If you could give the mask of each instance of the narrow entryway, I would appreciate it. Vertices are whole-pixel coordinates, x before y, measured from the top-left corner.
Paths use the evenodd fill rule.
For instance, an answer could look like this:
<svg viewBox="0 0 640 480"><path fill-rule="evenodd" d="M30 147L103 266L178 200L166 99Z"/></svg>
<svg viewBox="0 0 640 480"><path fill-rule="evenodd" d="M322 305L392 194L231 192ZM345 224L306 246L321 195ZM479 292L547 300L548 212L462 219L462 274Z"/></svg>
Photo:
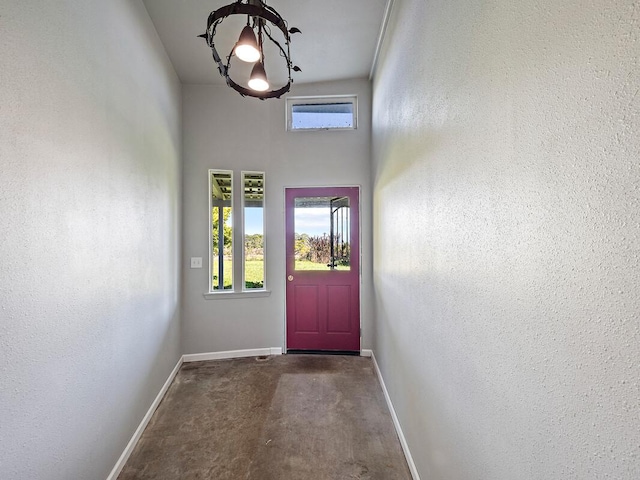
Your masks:
<svg viewBox="0 0 640 480"><path fill-rule="evenodd" d="M200 362L184 364L119 477L120 480L145 479L165 480L202 479L230 480L359 479L411 480L410 474L370 358L347 356L285 355L281 356Z"/></svg>

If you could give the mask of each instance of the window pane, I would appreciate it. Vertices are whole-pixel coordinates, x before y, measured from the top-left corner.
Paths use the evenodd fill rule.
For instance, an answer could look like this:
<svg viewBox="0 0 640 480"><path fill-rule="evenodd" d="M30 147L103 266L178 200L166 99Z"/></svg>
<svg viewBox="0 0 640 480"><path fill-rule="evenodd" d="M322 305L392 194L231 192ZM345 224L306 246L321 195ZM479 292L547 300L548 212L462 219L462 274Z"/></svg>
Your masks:
<svg viewBox="0 0 640 480"><path fill-rule="evenodd" d="M291 106L292 129L311 129L354 128L354 104L350 102L342 103L302 104L295 104Z"/></svg>
<svg viewBox="0 0 640 480"><path fill-rule="evenodd" d="M264 173L243 173L244 231L244 271L245 289L265 289L264 240Z"/></svg>
<svg viewBox="0 0 640 480"><path fill-rule="evenodd" d="M233 237L232 212L232 171L210 170L211 226L212 231L211 238L211 290L233 289L233 248L232 241Z"/></svg>
<svg viewBox="0 0 640 480"><path fill-rule="evenodd" d="M348 197L304 197L295 199L294 206L295 256L295 270L350 270L350 206Z"/></svg>

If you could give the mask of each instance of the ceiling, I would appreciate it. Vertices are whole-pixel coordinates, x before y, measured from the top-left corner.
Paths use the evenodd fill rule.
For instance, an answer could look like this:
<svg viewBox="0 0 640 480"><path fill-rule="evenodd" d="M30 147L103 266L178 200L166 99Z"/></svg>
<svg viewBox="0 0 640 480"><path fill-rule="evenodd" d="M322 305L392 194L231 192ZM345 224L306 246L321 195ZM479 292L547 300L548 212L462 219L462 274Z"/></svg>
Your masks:
<svg viewBox="0 0 640 480"><path fill-rule="evenodd" d="M365 77L369 76L375 55L388 0L266 0L287 22L289 28L298 27L303 33L291 35L291 61L301 68L302 72L293 72L294 83L306 83ZM149 14L182 83L187 84L224 84L206 42L197 36L205 32L207 19L210 12L234 1L232 0L143 0ZM215 39L218 52L223 58L230 52L238 38L244 21L240 16L226 18L218 29ZM265 51L265 68L272 84L286 84L286 63L274 51L272 55ZM234 59L231 68L232 78L241 84L249 75L251 66Z"/></svg>

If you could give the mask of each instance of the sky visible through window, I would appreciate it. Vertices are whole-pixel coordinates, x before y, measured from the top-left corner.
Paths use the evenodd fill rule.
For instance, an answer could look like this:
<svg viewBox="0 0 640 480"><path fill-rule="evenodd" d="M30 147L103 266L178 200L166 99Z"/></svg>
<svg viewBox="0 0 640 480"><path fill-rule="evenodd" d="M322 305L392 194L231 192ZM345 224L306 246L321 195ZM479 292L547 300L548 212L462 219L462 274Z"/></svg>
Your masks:
<svg viewBox="0 0 640 480"><path fill-rule="evenodd" d="M295 227L296 233L305 233L311 236L321 236L324 234L329 234L330 226L330 211L328 207L322 207L318 208L314 208L296 209L295 218ZM263 234L263 208L257 208L247 207L245 210L245 235L259 234Z"/></svg>
<svg viewBox="0 0 640 480"><path fill-rule="evenodd" d="M263 207L245 207L245 234L248 235L259 234L263 234Z"/></svg>
<svg viewBox="0 0 640 480"><path fill-rule="evenodd" d="M350 102L348 103L310 104L304 104L292 105L291 109L292 121L292 129L316 129L339 128L353 128L354 117L353 112L354 104Z"/></svg>
<svg viewBox="0 0 640 480"><path fill-rule="evenodd" d="M310 236L321 236L325 234L330 235L330 207L324 207L310 208L296 208L294 221L295 233L300 234L306 233Z"/></svg>
<svg viewBox="0 0 640 480"><path fill-rule="evenodd" d="M299 113L293 115L293 129L313 129L336 128L352 128L353 124L352 120L353 120L352 114L348 113L340 113L324 114L320 115L311 113Z"/></svg>

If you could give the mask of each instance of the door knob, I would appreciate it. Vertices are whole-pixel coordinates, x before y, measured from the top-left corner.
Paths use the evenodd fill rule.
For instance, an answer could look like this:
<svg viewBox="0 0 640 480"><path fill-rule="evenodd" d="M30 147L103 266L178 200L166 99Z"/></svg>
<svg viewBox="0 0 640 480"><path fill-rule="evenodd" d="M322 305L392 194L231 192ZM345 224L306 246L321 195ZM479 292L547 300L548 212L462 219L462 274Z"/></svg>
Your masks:
<svg viewBox="0 0 640 480"><path fill-rule="evenodd" d="M293 275L289 275L287 278L289 282L293 281L294 278Z"/></svg>

